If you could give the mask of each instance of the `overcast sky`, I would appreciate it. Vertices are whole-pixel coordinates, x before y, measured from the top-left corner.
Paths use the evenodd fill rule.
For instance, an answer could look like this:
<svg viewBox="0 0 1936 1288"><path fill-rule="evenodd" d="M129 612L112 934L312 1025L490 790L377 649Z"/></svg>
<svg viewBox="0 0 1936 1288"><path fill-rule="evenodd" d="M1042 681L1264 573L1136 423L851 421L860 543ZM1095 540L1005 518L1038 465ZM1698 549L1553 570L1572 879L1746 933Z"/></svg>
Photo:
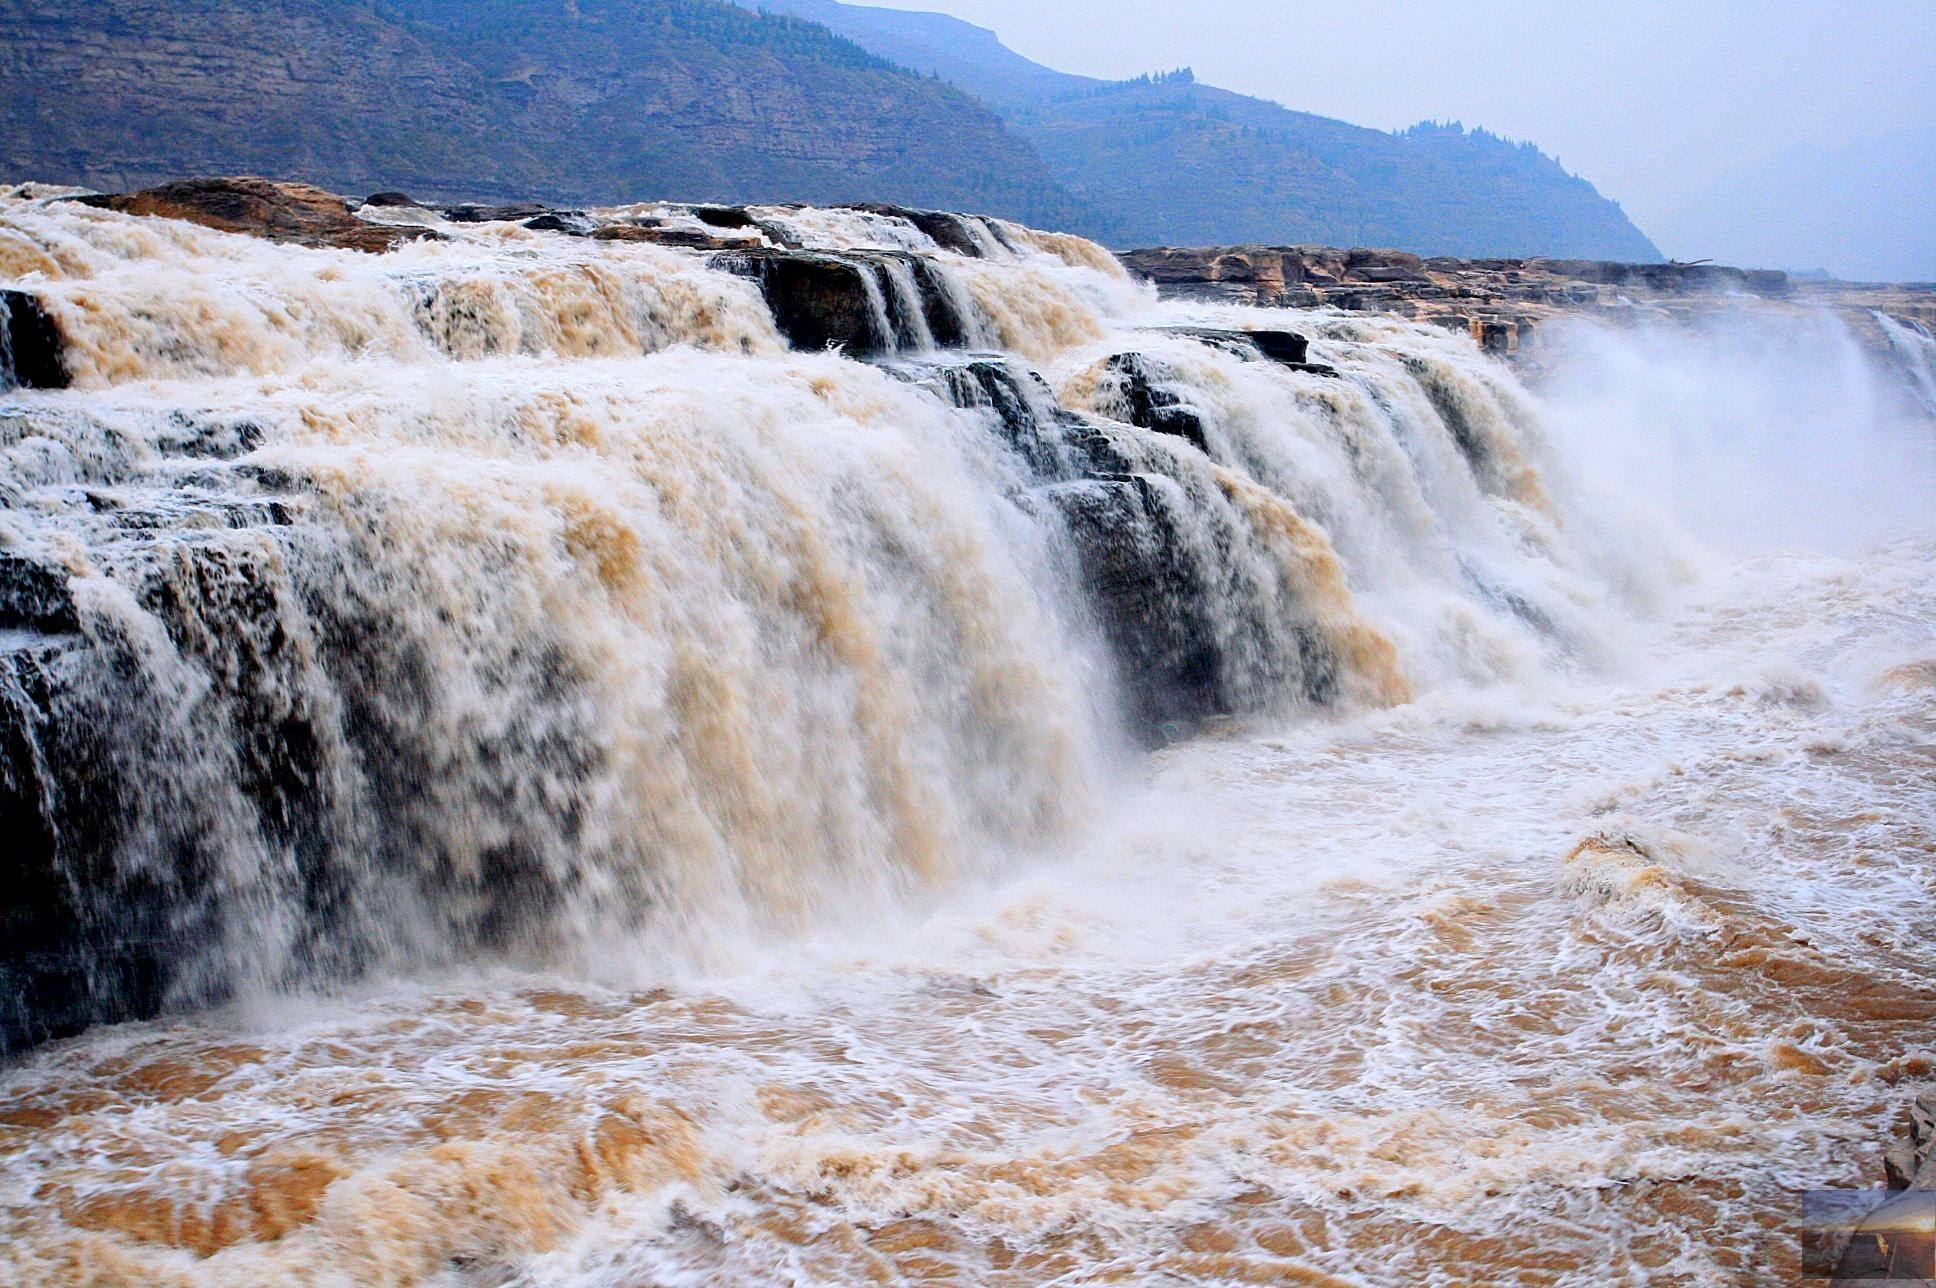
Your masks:
<svg viewBox="0 0 1936 1288"><path fill-rule="evenodd" d="M1736 191L1762 180L1728 181L1730 172L1766 171L1771 158L1834 153L1917 126L1936 140L1936 0L1494 0L1490 3L1364 0L1317 4L1270 0L894 0L890 7L940 10L996 30L1011 48L1060 70L1115 78L1187 64L1210 83L1362 124L1391 129L1427 118L1456 119L1536 143L1614 198L1669 253L1690 257L1727 251L1697 243L1726 237L1728 219L1690 195L1714 187ZM1936 214L1924 206L1917 217L1936 228Z"/></svg>

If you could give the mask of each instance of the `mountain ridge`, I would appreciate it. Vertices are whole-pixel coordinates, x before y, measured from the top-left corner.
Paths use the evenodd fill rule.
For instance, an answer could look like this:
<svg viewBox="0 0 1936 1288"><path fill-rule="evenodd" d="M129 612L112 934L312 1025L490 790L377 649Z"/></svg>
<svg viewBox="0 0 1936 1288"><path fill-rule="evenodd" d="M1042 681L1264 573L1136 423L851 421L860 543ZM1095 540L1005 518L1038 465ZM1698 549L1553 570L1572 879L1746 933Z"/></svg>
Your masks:
<svg viewBox="0 0 1936 1288"><path fill-rule="evenodd" d="M1030 222L1068 226L1093 219L998 118L959 89L905 71L818 25L706 0L127 0L0 0L0 99L13 126L0 137L0 167L9 177L129 190L196 173L244 172L314 182L337 190L416 189L416 195L600 202L663 196L722 201L884 201L980 210Z"/></svg>
<svg viewBox="0 0 1936 1288"><path fill-rule="evenodd" d="M1201 83L1187 73L1112 82L1048 69L1005 47L995 33L945 14L913 12L823 0L733 0L744 7L812 20L909 69L948 78L992 107L1037 149L1074 196L1112 220L1102 235L1116 247L1301 242L1387 246L1422 253L1476 257L1532 254L1656 262L1662 254L1613 202L1535 147L1429 122L1394 135Z"/></svg>

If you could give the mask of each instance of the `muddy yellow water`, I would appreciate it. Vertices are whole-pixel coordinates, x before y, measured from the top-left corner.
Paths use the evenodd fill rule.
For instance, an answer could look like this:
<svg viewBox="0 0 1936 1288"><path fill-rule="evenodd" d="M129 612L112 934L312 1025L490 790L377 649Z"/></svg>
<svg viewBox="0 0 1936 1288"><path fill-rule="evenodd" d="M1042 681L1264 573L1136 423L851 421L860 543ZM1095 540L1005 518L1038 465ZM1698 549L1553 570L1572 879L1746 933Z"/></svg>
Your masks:
<svg viewBox="0 0 1936 1288"><path fill-rule="evenodd" d="M1911 1091L1936 1072L1936 596L1925 542L1849 560L1748 560L1703 584L1617 679L1464 692L1337 721L1212 735L1165 753L1085 843L901 913L791 944L746 943L729 966L615 990L499 972L370 985L352 997L255 1001L209 1016L106 1030L40 1051L0 1078L0 1275L29 1284L1055 1284L1775 1283L1794 1276L1799 1190L1880 1182L1879 1154Z"/></svg>

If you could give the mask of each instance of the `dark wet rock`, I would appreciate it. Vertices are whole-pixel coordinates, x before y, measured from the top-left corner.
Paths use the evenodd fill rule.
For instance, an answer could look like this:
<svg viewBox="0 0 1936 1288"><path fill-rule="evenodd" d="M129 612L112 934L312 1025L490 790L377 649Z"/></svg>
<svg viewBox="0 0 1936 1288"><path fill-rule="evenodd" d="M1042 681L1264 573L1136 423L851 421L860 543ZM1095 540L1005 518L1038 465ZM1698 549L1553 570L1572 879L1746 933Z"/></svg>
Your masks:
<svg viewBox="0 0 1936 1288"><path fill-rule="evenodd" d="M78 618L67 574L60 569L17 552L0 549L0 629L29 630L50 635L72 632L78 629Z"/></svg>
<svg viewBox="0 0 1936 1288"><path fill-rule="evenodd" d="M191 415L178 410L170 414L169 420L173 433L159 441L172 455L226 461L253 451L264 439L265 429L258 419L244 415L219 416L206 414Z"/></svg>
<svg viewBox="0 0 1936 1288"><path fill-rule="evenodd" d="M1188 412L1170 394L1161 408L1152 387L1148 419L1158 427L1177 417L1170 429L1106 423L1061 408L1041 378L1008 358L948 356L891 367L900 377L925 384L958 406L990 414L996 431L1037 480L1022 503L1050 507L1062 520L1092 615L1109 650L1130 714L1130 730L1149 746L1184 738L1213 718L1251 710L1289 683L1300 684L1314 701L1330 700L1336 669L1313 638L1296 644L1296 656L1275 656L1271 626L1257 615L1261 589L1245 580L1255 573L1243 554L1242 520L1211 493L1193 492L1181 482L1184 466L1169 448L1152 453L1132 440L1142 432L1176 437ZM1132 353L1124 365L1133 370L1146 356Z"/></svg>
<svg viewBox="0 0 1936 1288"><path fill-rule="evenodd" d="M275 182L255 177L224 177L185 180L133 193L92 195L73 199L87 205L137 215L178 219L227 232L257 236L273 241L315 247L332 247L378 253L432 235L430 230L372 224L357 218L345 198L308 184Z"/></svg>
<svg viewBox="0 0 1936 1288"><path fill-rule="evenodd" d="M154 643L104 620L72 634L46 634L72 620L41 620L33 630L0 631L0 818L10 842L0 849L0 909L0 1053L76 1032L94 1024L152 1017L166 1005L195 1006L222 999L235 983L211 948L220 943L229 912L224 865L262 861L288 876L308 914L306 959L327 968L342 895L339 867L330 857L348 843L336 823L342 808L324 755L338 736L304 697L315 656L290 634L300 615L277 547L195 527L179 518L164 541L145 531L118 543L112 528L100 529L100 556L169 639L169 663L153 671ZM209 743L227 747L225 781L158 780L153 767L163 761L192 771ZM169 666L207 678L208 689L185 709L166 684Z"/></svg>
<svg viewBox="0 0 1936 1288"><path fill-rule="evenodd" d="M1183 335L1242 356L1258 355L1277 363L1298 369L1311 369L1322 365L1309 363L1309 342L1307 337L1294 332L1279 330L1241 330L1195 327L1164 328L1168 333Z"/></svg>
<svg viewBox="0 0 1936 1288"><path fill-rule="evenodd" d="M1166 481L1142 473L1057 484L1044 491L1065 521L1082 562L1084 578L1134 712L1135 726L1149 744L1158 744L1182 738L1206 718L1230 711L1232 700L1223 681L1226 668L1205 587L1206 573L1191 556L1192 545L1179 534L1173 503L1163 494Z"/></svg>
<svg viewBox="0 0 1936 1288"><path fill-rule="evenodd" d="M1178 396L1176 373L1161 361L1140 353L1121 353L1105 359L1105 373L1096 402L1102 413L1137 427L1181 438L1207 452L1209 448L1203 414Z"/></svg>
<svg viewBox="0 0 1936 1288"><path fill-rule="evenodd" d="M697 205L688 208L694 217L707 225L724 229L741 229L754 227L757 222L748 210L741 206Z"/></svg>
<svg viewBox="0 0 1936 1288"><path fill-rule="evenodd" d="M1251 358L1259 355L1260 349L1252 340L1249 333L1238 330L1187 326L1159 328L1162 333L1187 337L1207 346L1238 357Z"/></svg>
<svg viewBox="0 0 1936 1288"><path fill-rule="evenodd" d="M1094 432L1086 424L1057 405L1049 388L1039 375L1004 357L950 355L927 362L900 364L890 370L899 377L925 385L957 407L989 414L1005 446L1022 458L1034 478L1040 481L1068 481L1095 467L1088 455L1072 450L1071 439L1084 437Z"/></svg>
<svg viewBox="0 0 1936 1288"><path fill-rule="evenodd" d="M17 386L46 389L66 388L71 381L64 356L65 344L58 325L36 297L26 291L0 290L0 391Z"/></svg>
<svg viewBox="0 0 1936 1288"><path fill-rule="evenodd" d="M714 267L756 280L780 330L794 348L811 351L836 347L856 357L919 349L926 338L942 349L963 345L969 334L968 320L960 316L940 276L946 270L929 257L897 251L819 252L762 247L724 251L713 258ZM897 273L912 289L896 284Z"/></svg>
<svg viewBox="0 0 1936 1288"><path fill-rule="evenodd" d="M924 318L936 345L942 348L956 348L967 344L971 338L969 320L961 316L955 303L956 293L949 290L943 282L941 276L949 270L931 258L916 255L906 257L920 294Z"/></svg>
<svg viewBox="0 0 1936 1288"><path fill-rule="evenodd" d="M1254 330L1246 333L1262 354L1270 360L1294 366L1308 365L1309 343L1308 338L1293 332L1270 330Z"/></svg>
<svg viewBox="0 0 1936 1288"><path fill-rule="evenodd" d="M892 350L912 350L922 347L932 292L923 293L910 256L871 251L850 254L865 278L870 281L886 313L889 338L888 348ZM886 269L892 264L897 264L913 277L915 284L912 294L902 289Z"/></svg>
<svg viewBox="0 0 1936 1288"><path fill-rule="evenodd" d="M422 204L405 193L397 191L385 191L376 193L367 198L364 204L378 208L406 208L421 207Z"/></svg>
<svg viewBox="0 0 1936 1288"><path fill-rule="evenodd" d="M453 223L522 222L552 213L543 203L524 202L519 203L492 205L465 203L442 208L443 217Z"/></svg>
<svg viewBox="0 0 1936 1288"><path fill-rule="evenodd" d="M554 232L572 236L589 237L599 230L599 223L583 211L550 211L522 222L522 226L529 230Z"/></svg>
<svg viewBox="0 0 1936 1288"><path fill-rule="evenodd" d="M116 583L111 610L82 611L68 570L19 545L0 550L0 833L0 1054L79 1031L92 1024L150 1017L168 1003L190 1005L219 997L232 981L201 967L220 930L221 871L237 854L236 818L252 815L251 835L301 870L325 833L312 821L330 798L327 783L313 768L314 724L289 676L314 661L287 626L297 609L280 540L294 498L271 493L232 460L261 438L261 427L246 418L208 418L183 410L139 451L103 434L100 452L78 461L79 482L41 493L34 514L86 548L89 574ZM64 406L0 414L0 439L11 439L82 413ZM231 748L216 779L195 768L211 745ZM188 701L177 685L189 673L202 681ZM249 802L241 816L224 798Z"/></svg>
<svg viewBox="0 0 1936 1288"><path fill-rule="evenodd" d="M999 231L993 226L972 216L876 203L860 203L849 208L885 216L899 218L911 224L942 248L965 256L986 258L986 243L975 235L977 225L989 237L999 239Z"/></svg>
<svg viewBox="0 0 1936 1288"><path fill-rule="evenodd" d="M894 337L885 332L872 307L865 267L855 259L824 253L766 249L751 249L721 253L712 262L720 269L753 279L759 286L780 331L794 348L811 351L839 348L856 355L879 354L893 348Z"/></svg>
<svg viewBox="0 0 1936 1288"><path fill-rule="evenodd" d="M109 856L120 832L124 791L96 728L60 718L72 677L87 664L78 641L30 637L0 642L0 823L9 843L0 849L0 876L8 895L0 904L0 1056L84 1030L93 1024L151 1017L160 1010L166 990L171 934L165 912L147 883L112 880ZM81 895L95 880L114 892L111 901L93 905Z"/></svg>
<svg viewBox="0 0 1936 1288"><path fill-rule="evenodd" d="M728 232L755 233L773 247L796 250L804 249L804 244L791 232L776 221L758 217L746 206L701 203L673 207L690 215L705 225ZM749 237L721 238L721 245L727 248L745 247L748 243Z"/></svg>

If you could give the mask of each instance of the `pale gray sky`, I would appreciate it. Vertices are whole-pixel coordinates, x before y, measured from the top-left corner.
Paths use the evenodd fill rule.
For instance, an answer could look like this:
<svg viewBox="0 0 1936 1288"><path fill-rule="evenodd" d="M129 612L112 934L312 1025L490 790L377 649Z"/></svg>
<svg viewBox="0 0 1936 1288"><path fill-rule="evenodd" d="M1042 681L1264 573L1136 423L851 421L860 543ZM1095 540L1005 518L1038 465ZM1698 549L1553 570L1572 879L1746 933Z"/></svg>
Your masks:
<svg viewBox="0 0 1936 1288"><path fill-rule="evenodd" d="M1536 143L1616 199L1670 255L1722 254L1731 215L1693 197L1702 190L1729 189L1730 172L1766 172L1774 158L1839 153L1865 140L1922 126L1936 140L1936 0L1494 0L1486 4L1388 0L1315 4L1262 0L893 0L888 7L942 11L993 29L1016 51L1061 70L1114 78L1188 64L1204 81L1381 129L1447 117ZM1798 190L1789 201L1832 201L1836 194ZM1850 200L1873 205L1884 198L1850 192ZM1919 218L1936 228L1936 218L1925 205Z"/></svg>

